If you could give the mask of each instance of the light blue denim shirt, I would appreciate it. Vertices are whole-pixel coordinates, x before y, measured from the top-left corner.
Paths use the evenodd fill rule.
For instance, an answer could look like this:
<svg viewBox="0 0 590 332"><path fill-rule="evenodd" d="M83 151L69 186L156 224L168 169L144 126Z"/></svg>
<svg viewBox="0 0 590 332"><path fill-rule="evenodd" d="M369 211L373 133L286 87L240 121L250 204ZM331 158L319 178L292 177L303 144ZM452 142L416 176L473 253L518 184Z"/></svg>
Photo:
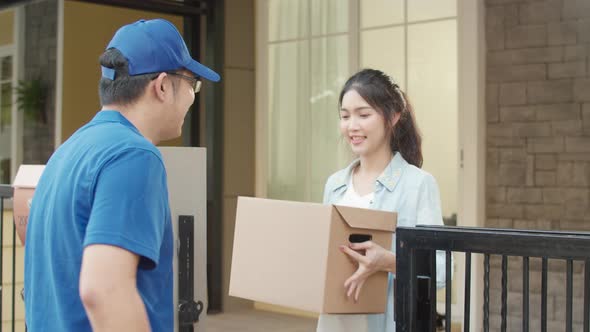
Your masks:
<svg viewBox="0 0 590 332"><path fill-rule="evenodd" d="M418 225L443 225L439 190L436 181L432 175L408 163L400 153L396 153L388 165L377 179L375 185L374 197L370 207L377 210L397 212L397 225L411 227ZM353 169L359 164L359 160L355 160L347 167L335 173L328 178L324 191L324 204L338 204L344 195L348 187ZM368 331L373 332L395 332L393 297L393 282L394 274L389 275L388 300L385 314L367 315ZM445 261L444 253L437 252L437 286L442 287L445 281L445 271L444 267ZM395 236L394 234L391 251L395 252ZM320 321L324 318L320 317Z"/></svg>

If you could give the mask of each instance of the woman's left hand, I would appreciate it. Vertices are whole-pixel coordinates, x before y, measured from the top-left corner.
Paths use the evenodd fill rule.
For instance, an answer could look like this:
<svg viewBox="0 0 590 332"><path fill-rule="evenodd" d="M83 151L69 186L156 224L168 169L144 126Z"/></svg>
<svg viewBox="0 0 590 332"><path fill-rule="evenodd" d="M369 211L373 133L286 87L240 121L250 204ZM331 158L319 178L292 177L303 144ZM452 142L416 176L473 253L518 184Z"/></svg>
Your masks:
<svg viewBox="0 0 590 332"><path fill-rule="evenodd" d="M359 243L351 243L347 246L341 244L340 249L359 264L356 272L345 281L346 294L349 299L354 295L354 301L357 302L359 297L360 292L367 278L376 272L383 271L395 273L396 262L396 258L394 253L370 241ZM357 251L365 251L364 255Z"/></svg>

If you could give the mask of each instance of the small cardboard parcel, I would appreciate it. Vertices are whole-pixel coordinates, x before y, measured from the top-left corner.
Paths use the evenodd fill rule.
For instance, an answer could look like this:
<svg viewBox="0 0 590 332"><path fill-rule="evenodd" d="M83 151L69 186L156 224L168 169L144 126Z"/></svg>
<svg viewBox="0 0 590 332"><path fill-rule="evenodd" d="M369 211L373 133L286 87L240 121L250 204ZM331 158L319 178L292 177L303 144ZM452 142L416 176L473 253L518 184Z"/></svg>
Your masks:
<svg viewBox="0 0 590 332"><path fill-rule="evenodd" d="M246 197L239 197L237 205L229 295L242 298L318 313L384 313L386 303L388 276L386 272L379 272L370 277L363 286L358 302L348 300L345 293L344 283L358 268L338 247L352 242L362 242L369 239L385 248L391 247L397 219L396 213L340 206Z"/></svg>
<svg viewBox="0 0 590 332"><path fill-rule="evenodd" d="M13 199L13 208L14 220L18 236L22 244L25 245L26 231L28 220L29 212L36 186L44 170L45 165L21 165L18 170L13 183L14 192Z"/></svg>

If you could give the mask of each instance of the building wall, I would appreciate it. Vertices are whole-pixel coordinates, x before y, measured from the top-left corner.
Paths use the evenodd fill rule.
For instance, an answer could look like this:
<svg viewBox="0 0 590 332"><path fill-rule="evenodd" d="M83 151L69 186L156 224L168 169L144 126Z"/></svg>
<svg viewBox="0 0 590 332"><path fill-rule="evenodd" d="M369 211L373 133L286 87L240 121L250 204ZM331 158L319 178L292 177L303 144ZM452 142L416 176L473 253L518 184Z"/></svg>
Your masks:
<svg viewBox="0 0 590 332"><path fill-rule="evenodd" d="M254 36L254 0L225 0L225 24L224 51L225 55L222 82L224 86L224 126L223 130L224 136L223 158L224 162L223 179L223 268L223 311L229 311L252 306L251 302L228 296L235 218L235 213L238 196L255 196L254 174L255 160L255 78L254 55L255 51Z"/></svg>
<svg viewBox="0 0 590 332"><path fill-rule="evenodd" d="M508 0L486 0L487 77L486 98L487 128L487 210L486 227L507 227L552 230L590 230L590 0L544 0L540 1ZM564 330L565 304L565 262L550 260L548 312L548 331ZM509 263L508 330L521 330L522 260L510 259ZM531 260L531 331L540 330L540 260ZM501 274L499 257L492 257L491 294L493 313L490 323L495 330L500 327ZM583 301L582 265L574 264L574 330L581 330Z"/></svg>
<svg viewBox="0 0 590 332"><path fill-rule="evenodd" d="M40 79L45 89L45 100L44 107L45 117L40 119L29 119L25 117L23 139L23 164L45 164L54 150L55 108L56 65L57 45L57 0L46 0L33 2L25 6L25 54L24 65L25 71L24 80Z"/></svg>
<svg viewBox="0 0 590 332"><path fill-rule="evenodd" d="M13 35L14 17L14 10L5 10L0 12L0 46L13 44L14 34Z"/></svg>

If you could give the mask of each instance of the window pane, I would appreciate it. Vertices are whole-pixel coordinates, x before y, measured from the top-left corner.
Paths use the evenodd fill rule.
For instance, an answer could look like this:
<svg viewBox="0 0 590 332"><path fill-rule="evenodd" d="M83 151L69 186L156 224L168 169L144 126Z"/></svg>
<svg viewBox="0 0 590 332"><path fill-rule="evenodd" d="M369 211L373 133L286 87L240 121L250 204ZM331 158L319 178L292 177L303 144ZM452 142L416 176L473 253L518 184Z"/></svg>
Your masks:
<svg viewBox="0 0 590 332"><path fill-rule="evenodd" d="M348 22L349 8L348 1L340 0L312 0L311 20L312 26L312 35L316 36L321 35L346 32L348 29Z"/></svg>
<svg viewBox="0 0 590 332"><path fill-rule="evenodd" d="M5 129L6 127L11 125L11 83L2 83L0 86L0 130Z"/></svg>
<svg viewBox="0 0 590 332"><path fill-rule="evenodd" d="M306 41L275 44L269 46L269 66L268 77L269 83L268 106L268 150L269 156L268 195L273 198L295 200L305 200L308 195L307 176L310 166L309 158L311 129L309 125L309 63L308 59L309 45Z"/></svg>
<svg viewBox="0 0 590 332"><path fill-rule="evenodd" d="M274 41L301 38L308 35L309 25L309 12L308 1L292 0L268 0L268 41Z"/></svg>
<svg viewBox="0 0 590 332"><path fill-rule="evenodd" d="M11 103L12 103L11 96L11 90L12 90L10 82L5 82L0 85L0 105L10 107Z"/></svg>
<svg viewBox="0 0 590 332"><path fill-rule="evenodd" d="M360 24L361 28L377 27L386 25L399 24L404 22L404 0L360 0L360 13L361 11Z"/></svg>
<svg viewBox="0 0 590 332"><path fill-rule="evenodd" d="M457 7L456 0L412 0L408 2L408 21L410 22L450 17L455 17L457 14Z"/></svg>
<svg viewBox="0 0 590 332"><path fill-rule="evenodd" d="M12 77L12 57L4 57L0 59L1 65L0 81L1 80L10 80Z"/></svg>
<svg viewBox="0 0 590 332"><path fill-rule="evenodd" d="M456 200L457 192L458 129L457 125L458 113L457 69L457 28L455 20L438 22L409 25L408 30L408 92L415 109L418 125L423 134L423 145L424 164L423 168L434 175L438 182L441 192L443 215L448 216L458 210Z"/></svg>
<svg viewBox="0 0 590 332"><path fill-rule="evenodd" d="M311 85L311 95L310 99L311 107L310 123L311 127L311 145L310 194L309 201L322 202L324 185L329 175L346 165L350 160L351 155L347 146L340 138L338 108L338 98L341 89L349 75L348 44L348 36L338 36L312 40Z"/></svg>
<svg viewBox="0 0 590 332"><path fill-rule="evenodd" d="M372 30L361 32L361 67L366 68L372 68L381 70L390 75L397 83L403 89L405 85L405 63L404 40L404 27L389 28Z"/></svg>

